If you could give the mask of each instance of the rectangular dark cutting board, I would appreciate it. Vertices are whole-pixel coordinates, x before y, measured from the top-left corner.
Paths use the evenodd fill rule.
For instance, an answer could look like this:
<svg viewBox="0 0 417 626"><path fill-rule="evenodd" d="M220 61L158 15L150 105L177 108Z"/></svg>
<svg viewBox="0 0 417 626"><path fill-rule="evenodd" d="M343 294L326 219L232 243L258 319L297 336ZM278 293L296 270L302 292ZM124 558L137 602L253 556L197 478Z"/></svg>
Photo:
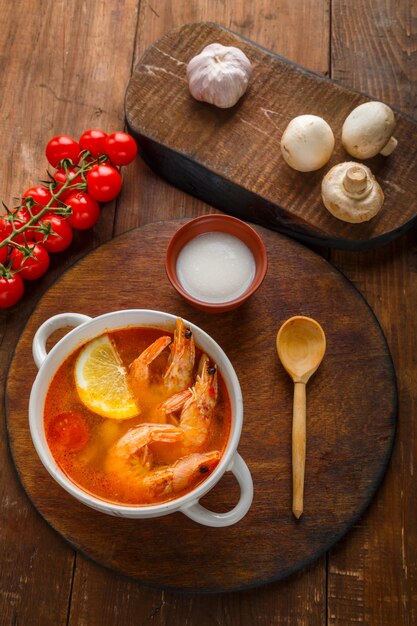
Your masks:
<svg viewBox="0 0 417 626"><path fill-rule="evenodd" d="M380 213L371 221L360 224L348 224L333 217L322 204L320 190L323 175L336 163L352 159L341 146L341 132L343 121L352 109L371 98L341 86L322 76L309 71L216 24L210 23L187 24L166 35L148 49L133 72L127 91L125 105L128 124L137 141L141 155L154 170L173 184L230 214L280 231L304 241L345 249L366 249L386 243L403 232L414 223L417 211L417 122L396 110L398 147L390 157L377 156L366 161L380 183L385 195L385 203ZM234 107L225 110L194 100L189 93L186 72L186 64L207 45L214 42L236 46L244 51L254 67L248 91ZM280 137L292 117L307 113L324 117L332 128L335 136L335 149L329 163L319 171L310 173L296 172L286 165L280 153Z"/></svg>

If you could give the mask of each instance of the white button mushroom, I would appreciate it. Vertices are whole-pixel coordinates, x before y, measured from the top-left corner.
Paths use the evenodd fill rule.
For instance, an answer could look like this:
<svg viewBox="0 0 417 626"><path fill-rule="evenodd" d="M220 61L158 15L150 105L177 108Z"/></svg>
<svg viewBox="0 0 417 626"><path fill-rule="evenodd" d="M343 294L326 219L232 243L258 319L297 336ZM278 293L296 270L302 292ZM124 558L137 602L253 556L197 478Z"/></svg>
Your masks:
<svg viewBox="0 0 417 626"><path fill-rule="evenodd" d="M216 42L205 47L200 54L191 59L187 67L187 76L191 95L197 100L207 102L221 108L233 107L246 91L251 74L252 69L250 61L242 51L235 47L226 47Z"/></svg>
<svg viewBox="0 0 417 626"><path fill-rule="evenodd" d="M337 219L352 223L358 223L370 220L378 213L384 203L384 195L380 186L369 168L364 165L353 162L345 162L336 165L328 171L322 182L321 192L324 205Z"/></svg>
<svg viewBox="0 0 417 626"><path fill-rule="evenodd" d="M326 121L320 117L313 115L301 115L291 120L284 132L281 139L281 151L284 159L289 166L296 170L303 172L307 172L317 170L324 166L330 158L334 147L334 136L330 127Z"/></svg>
<svg viewBox="0 0 417 626"><path fill-rule="evenodd" d="M396 125L396 121L393 112L390 107L383 103L379 102L367 102L355 108L348 116L343 124L342 133L342 143L347 152L352 156L359 159L365 159L370 158L380 153L387 157L396 147L398 142L392 135Z"/></svg>

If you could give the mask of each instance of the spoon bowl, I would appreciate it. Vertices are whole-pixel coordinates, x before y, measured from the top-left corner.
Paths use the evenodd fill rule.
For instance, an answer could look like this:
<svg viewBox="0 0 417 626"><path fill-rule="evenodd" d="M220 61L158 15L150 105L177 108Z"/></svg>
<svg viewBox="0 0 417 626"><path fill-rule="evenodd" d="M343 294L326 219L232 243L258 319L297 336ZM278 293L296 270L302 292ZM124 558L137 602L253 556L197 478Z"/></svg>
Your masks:
<svg viewBox="0 0 417 626"><path fill-rule="evenodd" d="M301 382L306 384L311 376L318 368L324 356L326 348L326 341L324 331L318 322L308 317L300 316L296 316L291 318L284 323L278 332L276 341L278 356L283 366L294 382Z"/></svg>
<svg viewBox="0 0 417 626"><path fill-rule="evenodd" d="M326 348L326 341L324 332L320 325L313 319L302 316L297 316L291 318L284 323L277 334L276 345L279 358L283 366L294 382L294 393L292 439L293 511L294 516L299 519L303 512L304 477L305 469L306 443L306 385L311 376L318 368L324 356Z"/></svg>

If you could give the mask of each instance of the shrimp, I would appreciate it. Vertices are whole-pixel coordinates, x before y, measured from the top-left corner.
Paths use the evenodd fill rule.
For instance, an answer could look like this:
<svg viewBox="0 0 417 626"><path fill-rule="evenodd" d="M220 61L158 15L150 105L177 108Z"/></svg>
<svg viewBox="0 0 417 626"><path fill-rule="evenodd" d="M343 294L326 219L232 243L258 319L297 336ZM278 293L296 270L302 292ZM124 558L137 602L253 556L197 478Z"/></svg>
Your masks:
<svg viewBox="0 0 417 626"><path fill-rule="evenodd" d="M158 422L167 422L168 417L174 425L178 427L179 422L173 414L183 408L186 401L192 397L192 393L191 389L187 389L171 396L164 402L159 405L156 409L156 414L159 418Z"/></svg>
<svg viewBox="0 0 417 626"><path fill-rule="evenodd" d="M220 454L217 450L205 453L195 453L181 458L172 465L151 471L142 478L142 486L148 500L168 498L186 489L189 489L201 481L202 477L211 472L219 462Z"/></svg>
<svg viewBox="0 0 417 626"><path fill-rule="evenodd" d="M180 458L171 465L158 468L153 467L154 460L149 445L155 442L163 442L170 443L178 441L183 437L183 433L180 429L168 424L143 424L130 430L117 441L108 452L105 468L120 484L127 485L130 491L134 490L141 493L141 498L149 502L172 496L179 492L192 487L200 481L204 475L212 471L220 459L220 453L216 451L200 454L196 453Z"/></svg>
<svg viewBox="0 0 417 626"><path fill-rule="evenodd" d="M183 432L182 449L184 453L196 452L202 448L208 437L218 395L217 370L215 366L211 366L207 355L203 354L200 360L199 366L199 370L195 384L192 388L174 396L161 405L161 410L164 411L168 407L168 412L179 409L182 402L183 406L181 413L178 426Z"/></svg>
<svg viewBox="0 0 417 626"><path fill-rule="evenodd" d="M120 477L128 477L138 478L150 471L153 465L153 455L149 445L155 442L161 442L172 443L181 440L183 436L181 429L169 424L152 424L144 423L130 430L113 444L108 453L105 464L107 471L113 472Z"/></svg>
<svg viewBox="0 0 417 626"><path fill-rule="evenodd" d="M194 386L191 390L191 396L185 403L181 413L179 426L184 434L182 445L184 451L198 451L205 443L208 437L215 407L217 402L218 391L217 378L217 367L210 365L208 355L203 354L200 361L199 368L199 372Z"/></svg>
<svg viewBox="0 0 417 626"><path fill-rule="evenodd" d="M193 373L195 358L195 346L193 334L191 330L186 328L183 320L178 318L176 324L173 341L167 369L164 375L164 384L167 390L171 393L179 392L185 389L191 385L193 381Z"/></svg>
<svg viewBox="0 0 417 626"><path fill-rule="evenodd" d="M192 331L186 328L182 319L177 319L176 327L166 370L163 376L162 386L164 390L165 396L182 391L191 385L193 381L193 373L195 358L195 346ZM131 364L129 370L129 381L133 392L136 397L140 397L144 390L149 386L150 380L150 367L152 363L163 351L171 342L170 336L162 336L145 349Z"/></svg>
<svg viewBox="0 0 417 626"><path fill-rule="evenodd" d="M131 364L129 370L129 381L133 391L136 396L140 396L141 392L148 387L150 380L150 366L151 364L171 342L171 338L167 336L160 337L144 350Z"/></svg>

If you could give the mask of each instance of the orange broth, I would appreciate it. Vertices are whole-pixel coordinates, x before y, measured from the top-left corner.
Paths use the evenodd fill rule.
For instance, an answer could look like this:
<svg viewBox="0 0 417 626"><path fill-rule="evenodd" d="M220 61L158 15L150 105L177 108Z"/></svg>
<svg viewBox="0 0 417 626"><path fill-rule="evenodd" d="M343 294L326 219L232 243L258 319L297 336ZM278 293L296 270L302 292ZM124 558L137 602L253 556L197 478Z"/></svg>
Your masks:
<svg viewBox="0 0 417 626"><path fill-rule="evenodd" d="M71 481L89 494L109 502L128 505L142 505L157 504L177 498L192 490L209 476L210 472L202 473L200 480L187 489L167 495L149 495L133 477L125 478L106 470L105 463L110 448L129 430L143 423L160 422L161 418L155 410L156 406L168 398L169 394L162 384L162 376L167 366L169 347L154 361L151 367L152 376L150 388L145 397L136 398L141 409L140 414L130 419L120 420L104 418L88 409L79 398L74 379L74 367L79 353L86 344L83 344L65 359L52 379L46 397L44 411L44 422L47 441L51 452L58 465ZM160 336L174 334L160 329L136 327L107 332L127 371L131 363L147 347ZM218 398L208 436L203 448L197 451L202 453L216 450L223 454L228 441L231 425L231 412L230 401L224 380L218 371ZM181 456L180 443L149 443L153 456L153 469L163 468L172 464ZM57 435L58 416L70 411L68 418L69 423L81 421L84 429L75 442L73 438L69 447ZM202 351L196 345L196 352L194 380ZM178 421L180 411L174 414Z"/></svg>

